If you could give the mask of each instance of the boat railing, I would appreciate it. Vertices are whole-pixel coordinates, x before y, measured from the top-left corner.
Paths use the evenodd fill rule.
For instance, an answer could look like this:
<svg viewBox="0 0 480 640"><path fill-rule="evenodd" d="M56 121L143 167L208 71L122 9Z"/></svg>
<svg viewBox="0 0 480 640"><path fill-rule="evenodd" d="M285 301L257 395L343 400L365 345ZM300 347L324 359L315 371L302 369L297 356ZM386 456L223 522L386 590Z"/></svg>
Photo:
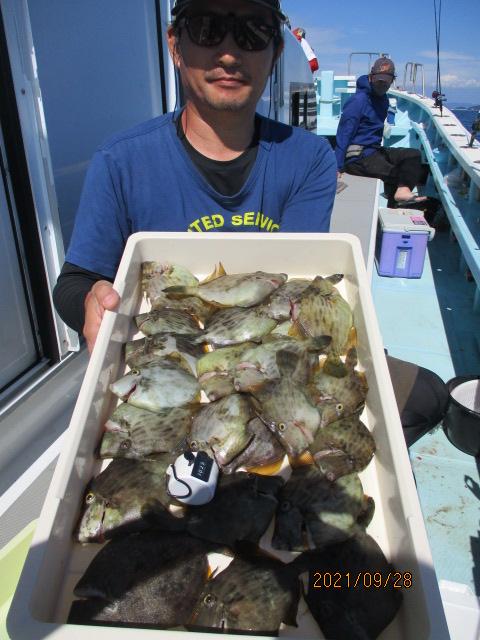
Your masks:
<svg viewBox="0 0 480 640"><path fill-rule="evenodd" d="M351 75L352 58L355 56L368 56L367 67L367 73L369 73L372 65L372 60L375 56L375 58L385 57L389 57L389 53L379 52L353 52L349 55L347 75Z"/></svg>
<svg viewBox="0 0 480 640"><path fill-rule="evenodd" d="M425 97L425 81L424 66L422 63L412 62L410 61L405 64L404 72L403 85L403 89L407 91L410 89L407 86L407 74L410 84L411 92L416 93L422 97ZM416 91L416 87L418 71L421 75L422 94L420 94Z"/></svg>

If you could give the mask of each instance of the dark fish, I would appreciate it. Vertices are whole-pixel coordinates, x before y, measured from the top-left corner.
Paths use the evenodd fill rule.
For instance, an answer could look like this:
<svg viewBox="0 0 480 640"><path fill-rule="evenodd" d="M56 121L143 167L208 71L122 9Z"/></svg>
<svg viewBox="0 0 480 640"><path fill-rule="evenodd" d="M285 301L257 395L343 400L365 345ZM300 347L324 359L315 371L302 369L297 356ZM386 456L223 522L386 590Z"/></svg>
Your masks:
<svg viewBox="0 0 480 640"><path fill-rule="evenodd" d="M278 504L276 495L284 482L280 476L263 476L240 472L229 475L221 475L214 499L206 505L194 507L190 507L187 516L187 531L193 535L210 541L232 546L238 541L246 541L257 543L270 524Z"/></svg>
<svg viewBox="0 0 480 640"><path fill-rule="evenodd" d="M194 610L192 621L192 630L200 629L227 632L247 632L278 635L279 628L282 623L297 627L296 618L300 593L300 583L297 576L297 571L292 567L272 558L261 557L245 558L237 556L226 569L207 582Z"/></svg>
<svg viewBox="0 0 480 640"><path fill-rule="evenodd" d="M279 506L276 514L274 534L272 540L272 546L277 549L293 551L303 551L312 548L321 548L352 536L359 527L358 521L363 515L367 507L361 482L356 473L344 477L333 483L329 482L315 466L303 466L293 469L291 477L281 490L278 496Z"/></svg>
<svg viewBox="0 0 480 640"><path fill-rule="evenodd" d="M254 273L224 275L195 286L173 286L165 289L165 293L170 296L197 296L205 302L221 307L251 307L260 303L288 279L286 274L275 274L258 271Z"/></svg>
<svg viewBox="0 0 480 640"><path fill-rule="evenodd" d="M299 297L311 284L311 280L303 279L290 279L275 291L265 303L268 316L280 322L290 319L292 307Z"/></svg>
<svg viewBox="0 0 480 640"><path fill-rule="evenodd" d="M168 494L166 488L166 470L173 457L167 454L162 454L155 461L149 460L114 459L107 468L92 480L85 496L84 507L77 535L79 542L101 541L118 533L140 530L150 526L150 519L154 514L156 525L169 530L178 530L184 527L183 519L173 516L168 509L171 504L178 504Z"/></svg>
<svg viewBox="0 0 480 640"><path fill-rule="evenodd" d="M155 627L169 627L182 625L188 622L208 575L208 564L207 553L213 549L212 545L182 533L173 534L155 531L136 533L114 539L102 548L92 561L74 589L75 596L88 599L74 601L67 621L72 624L96 624L103 622L133 625L151 625Z"/></svg>
<svg viewBox="0 0 480 640"><path fill-rule="evenodd" d="M252 437L247 447L236 457L228 464L222 467L223 473L231 473L240 468L247 468L260 467L272 464L283 459L285 455L285 451L283 447L273 434L263 423L259 418L255 418L247 424L247 431Z"/></svg>
<svg viewBox="0 0 480 640"><path fill-rule="evenodd" d="M376 447L373 436L360 419L358 413L333 422L319 429L314 440L309 449L318 468L331 482L344 475L361 471L368 465L374 454Z"/></svg>
<svg viewBox="0 0 480 640"><path fill-rule="evenodd" d="M293 562L304 571L308 571L308 588L304 596L310 610L325 637L334 640L374 640L389 625L396 615L402 603L401 588L395 588L394 583L401 584L395 577L395 569L387 560L379 546L372 537L359 531L355 536L344 542L330 546L323 551L310 551L300 556ZM330 584L337 584L337 588L330 588Z"/></svg>
<svg viewBox="0 0 480 640"><path fill-rule="evenodd" d="M106 430L103 436L99 454L101 458L118 457L129 458L142 458L151 454L174 451L190 430L192 418L192 413L189 409L181 407L163 410L157 413L144 410L127 403L123 403L117 407L105 425Z"/></svg>

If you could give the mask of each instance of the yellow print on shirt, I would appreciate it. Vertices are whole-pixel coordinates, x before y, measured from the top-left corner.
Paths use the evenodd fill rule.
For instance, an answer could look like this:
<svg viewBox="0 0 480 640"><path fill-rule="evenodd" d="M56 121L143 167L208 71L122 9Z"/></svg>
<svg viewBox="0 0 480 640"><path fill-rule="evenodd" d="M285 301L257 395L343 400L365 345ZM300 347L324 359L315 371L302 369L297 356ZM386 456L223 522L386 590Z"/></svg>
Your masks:
<svg viewBox="0 0 480 640"><path fill-rule="evenodd" d="M251 211L243 214L232 214L230 222L233 227L256 227L264 231L273 232L279 230L279 225L270 218L261 212L255 212ZM203 232L221 228L225 226L225 217L221 214L214 214L210 216L203 216L193 221L188 228L188 232Z"/></svg>

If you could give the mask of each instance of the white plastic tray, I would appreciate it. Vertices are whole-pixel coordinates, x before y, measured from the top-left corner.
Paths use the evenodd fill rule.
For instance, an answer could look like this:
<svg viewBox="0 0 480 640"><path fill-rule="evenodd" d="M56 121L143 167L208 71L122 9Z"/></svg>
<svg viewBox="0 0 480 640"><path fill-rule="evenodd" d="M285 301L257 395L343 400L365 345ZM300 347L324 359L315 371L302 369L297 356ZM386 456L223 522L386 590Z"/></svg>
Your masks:
<svg viewBox="0 0 480 640"><path fill-rule="evenodd" d="M220 233L204 234L174 233L138 233L129 238L114 285L121 296L120 310L105 315L68 430L66 443L55 472L8 617L8 629L11 640L93 638L122 639L126 638L167 637L171 632L129 628L78 626L65 624L72 598L73 587L99 548L97 544L83 545L73 542L72 533L76 525L85 487L100 465L93 454L102 432L102 426L116 402L107 388L123 371L122 343L137 333L131 319L141 307L140 279L141 263L146 260L180 263L200 277L208 275L220 260L228 273L261 270L286 273L291 277L310 277L340 273L346 275L338 288L352 307L358 336L359 367L366 372L369 390L363 419L374 435L377 446L376 456L361 476L365 492L374 498L376 506L375 516L368 530L399 571L409 571L413 577L413 588L402 590L404 598L401 610L380 638L392 640L408 638L440 640L449 637L429 547L370 293L359 241L353 236L345 234L278 234ZM296 629L288 628L286 635L313 637L311 627L301 625ZM179 632L174 636L180 640L205 640L206 634Z"/></svg>

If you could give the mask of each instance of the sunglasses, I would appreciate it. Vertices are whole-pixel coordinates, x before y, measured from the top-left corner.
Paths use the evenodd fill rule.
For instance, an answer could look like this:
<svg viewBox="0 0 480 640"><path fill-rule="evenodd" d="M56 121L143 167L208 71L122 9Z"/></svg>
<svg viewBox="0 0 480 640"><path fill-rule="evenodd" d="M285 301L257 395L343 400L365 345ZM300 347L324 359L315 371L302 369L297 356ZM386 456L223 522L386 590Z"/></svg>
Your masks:
<svg viewBox="0 0 480 640"><path fill-rule="evenodd" d="M265 50L273 38L279 38L279 29L264 22L261 18L249 16L243 17L238 17L233 14L221 15L209 13L186 16L179 20L179 27L185 26L191 41L195 44L202 47L214 47L219 45L225 38L228 32L232 33L235 42L239 48L245 51L258 51Z"/></svg>

